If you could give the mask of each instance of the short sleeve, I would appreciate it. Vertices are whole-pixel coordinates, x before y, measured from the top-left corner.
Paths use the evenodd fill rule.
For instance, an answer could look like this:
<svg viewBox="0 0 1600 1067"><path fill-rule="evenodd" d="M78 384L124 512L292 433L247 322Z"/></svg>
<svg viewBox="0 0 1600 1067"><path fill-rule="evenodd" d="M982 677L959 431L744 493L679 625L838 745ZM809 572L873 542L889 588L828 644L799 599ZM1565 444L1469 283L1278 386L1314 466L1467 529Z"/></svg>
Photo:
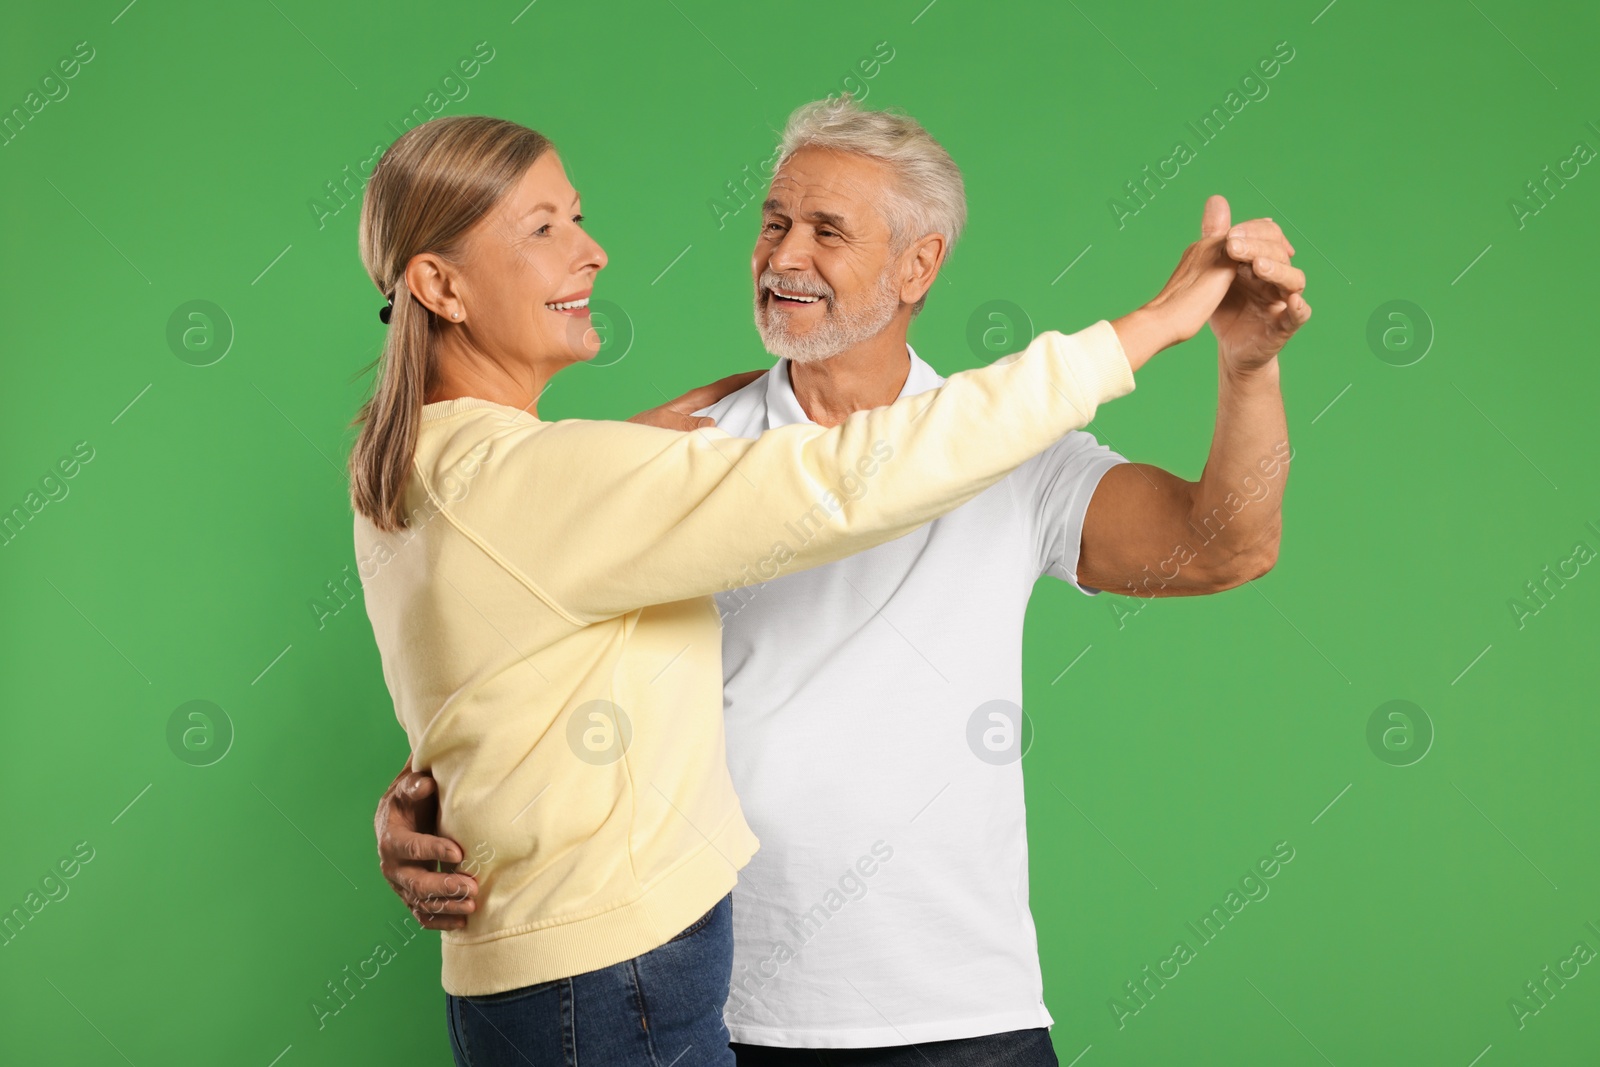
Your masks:
<svg viewBox="0 0 1600 1067"><path fill-rule="evenodd" d="M1077 571L1084 520L1090 500L1102 476L1115 465L1129 461L1124 456L1103 445L1088 431L1072 431L1016 473L1027 475L1020 482L1030 495L1023 504L1032 511L1039 572L1069 583L1087 595L1096 595L1100 590L1077 582Z"/></svg>

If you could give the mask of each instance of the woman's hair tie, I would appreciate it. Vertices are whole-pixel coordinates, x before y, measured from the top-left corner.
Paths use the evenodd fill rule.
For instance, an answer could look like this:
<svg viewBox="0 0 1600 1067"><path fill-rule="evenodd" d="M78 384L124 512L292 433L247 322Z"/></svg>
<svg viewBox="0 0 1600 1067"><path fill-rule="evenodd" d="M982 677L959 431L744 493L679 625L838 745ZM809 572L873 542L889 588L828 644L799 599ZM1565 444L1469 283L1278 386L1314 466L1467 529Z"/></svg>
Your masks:
<svg viewBox="0 0 1600 1067"><path fill-rule="evenodd" d="M390 322L393 306L393 295L386 295L387 304L379 310L378 315L382 323L386 325Z"/></svg>

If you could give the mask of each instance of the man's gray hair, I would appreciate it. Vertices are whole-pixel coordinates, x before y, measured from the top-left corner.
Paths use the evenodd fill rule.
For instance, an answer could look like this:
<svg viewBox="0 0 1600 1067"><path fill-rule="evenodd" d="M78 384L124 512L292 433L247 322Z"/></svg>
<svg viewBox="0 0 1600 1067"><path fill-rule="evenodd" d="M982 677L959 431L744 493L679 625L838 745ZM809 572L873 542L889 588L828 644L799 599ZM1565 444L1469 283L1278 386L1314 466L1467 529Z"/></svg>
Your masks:
<svg viewBox="0 0 1600 1067"><path fill-rule="evenodd" d="M887 164L895 178L887 203L881 205L890 228L892 249L897 253L925 235L937 233L946 238L946 258L955 245L966 225L967 209L962 174L948 152L914 118L897 111L863 109L847 94L802 105L790 115L780 143L780 167L802 148L818 147L867 156Z"/></svg>

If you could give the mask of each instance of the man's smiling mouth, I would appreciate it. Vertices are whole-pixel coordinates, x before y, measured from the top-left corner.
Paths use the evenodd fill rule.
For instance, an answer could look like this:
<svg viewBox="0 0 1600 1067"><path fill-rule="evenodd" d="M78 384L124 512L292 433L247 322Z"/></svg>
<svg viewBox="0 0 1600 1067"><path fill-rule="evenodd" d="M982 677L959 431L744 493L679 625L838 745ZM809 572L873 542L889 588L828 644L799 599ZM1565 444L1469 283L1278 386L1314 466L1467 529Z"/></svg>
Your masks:
<svg viewBox="0 0 1600 1067"><path fill-rule="evenodd" d="M786 292L778 289L769 288L768 291L770 299L781 304L804 305L820 302L824 299L817 295Z"/></svg>

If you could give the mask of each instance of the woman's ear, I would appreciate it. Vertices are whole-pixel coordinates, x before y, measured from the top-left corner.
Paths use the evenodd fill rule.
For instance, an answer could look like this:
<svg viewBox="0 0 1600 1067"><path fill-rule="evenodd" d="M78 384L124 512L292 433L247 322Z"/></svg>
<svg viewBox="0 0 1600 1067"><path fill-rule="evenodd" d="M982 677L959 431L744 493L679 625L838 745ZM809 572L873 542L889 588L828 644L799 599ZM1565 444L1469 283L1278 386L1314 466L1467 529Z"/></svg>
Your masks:
<svg viewBox="0 0 1600 1067"><path fill-rule="evenodd" d="M441 318L449 320L460 312L461 304L454 273L449 263L435 253L420 253L411 259L404 273L407 288L415 299Z"/></svg>

